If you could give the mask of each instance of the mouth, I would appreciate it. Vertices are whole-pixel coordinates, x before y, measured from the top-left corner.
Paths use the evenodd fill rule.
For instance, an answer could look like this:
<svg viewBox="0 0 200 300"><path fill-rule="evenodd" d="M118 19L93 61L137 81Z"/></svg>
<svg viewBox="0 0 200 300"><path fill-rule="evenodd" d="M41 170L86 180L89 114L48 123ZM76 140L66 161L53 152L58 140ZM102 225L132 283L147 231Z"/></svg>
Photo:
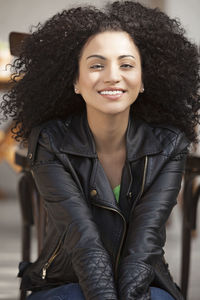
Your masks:
<svg viewBox="0 0 200 300"><path fill-rule="evenodd" d="M121 99L121 98L126 91L127 90L119 89L115 88L115 89L112 88L109 88L99 91L98 92L101 96L102 97L110 101L116 101L120 99Z"/></svg>

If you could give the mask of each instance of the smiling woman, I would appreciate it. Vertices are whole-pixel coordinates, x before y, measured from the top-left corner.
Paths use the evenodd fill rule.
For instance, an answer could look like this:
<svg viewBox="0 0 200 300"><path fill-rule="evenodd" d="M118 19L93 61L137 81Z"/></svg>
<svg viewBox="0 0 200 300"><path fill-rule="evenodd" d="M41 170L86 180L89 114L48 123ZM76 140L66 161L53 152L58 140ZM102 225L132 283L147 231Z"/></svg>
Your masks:
<svg viewBox="0 0 200 300"><path fill-rule="evenodd" d="M90 6L73 8L57 14L42 25L25 40L20 57L14 62L13 67L16 76L24 75L4 97L1 107L5 117L10 116L15 120L13 131L17 140L28 141L28 157L36 185L43 199L48 216L47 230L44 247L41 254L33 264L20 263L21 289L33 292L27 299L97 300L183 300L180 290L173 281L164 258L165 225L174 205L180 189L185 160L190 144L197 141L195 127L199 120L199 58L196 46L188 41L180 24L157 9L151 9L131 1L109 3L103 11Z"/></svg>

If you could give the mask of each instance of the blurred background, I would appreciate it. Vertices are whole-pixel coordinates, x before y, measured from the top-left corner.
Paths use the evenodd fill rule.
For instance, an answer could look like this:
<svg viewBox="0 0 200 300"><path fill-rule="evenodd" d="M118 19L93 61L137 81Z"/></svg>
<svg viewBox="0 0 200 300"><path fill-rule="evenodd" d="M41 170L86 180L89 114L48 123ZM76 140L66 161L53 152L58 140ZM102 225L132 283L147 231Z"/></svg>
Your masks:
<svg viewBox="0 0 200 300"><path fill-rule="evenodd" d="M10 125L9 119L7 122L0 124L0 299L9 300L15 300L19 298L19 281L16 276L18 264L21 258L21 217L18 196L18 183L21 175L18 169L14 163L14 154L17 144L7 135ZM16 1L10 0L0 0L0 101L2 100L2 96L9 88L8 80L9 72L5 67L7 63L11 62L13 58L10 54L9 49L9 32L14 31L28 33L32 26L44 21L56 13L64 8L69 8L79 4L93 4L99 7L110 1L100 0L80 1L74 0L20 0ZM172 17L180 18L179 19L186 30L186 33L190 40L200 45L200 1L198 0L144 0L139 2L151 7L158 7ZM167 229L166 257L175 280L180 284L181 236L182 215L181 206L181 201L179 201L171 216ZM189 300L200 300L200 226L197 219L197 229L193 234L192 242L190 274L188 296ZM36 250L35 241L33 241L32 259L36 258ZM197 216L200 216L199 210ZM197 148L197 155L199 151Z"/></svg>

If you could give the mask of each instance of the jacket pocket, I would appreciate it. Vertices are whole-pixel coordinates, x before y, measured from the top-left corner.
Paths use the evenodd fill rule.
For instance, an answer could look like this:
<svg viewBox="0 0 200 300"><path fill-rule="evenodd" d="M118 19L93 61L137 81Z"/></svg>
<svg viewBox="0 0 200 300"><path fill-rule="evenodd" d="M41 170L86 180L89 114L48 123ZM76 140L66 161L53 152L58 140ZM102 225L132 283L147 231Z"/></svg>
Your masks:
<svg viewBox="0 0 200 300"><path fill-rule="evenodd" d="M64 246L64 242L70 231L71 225L72 224L70 224L67 229L62 235L59 240L54 250L50 256L43 265L41 271L41 277L43 280L47 279L47 280L52 277L62 277L63 271L65 269L65 265L69 263L69 257L67 253L67 251Z"/></svg>
<svg viewBox="0 0 200 300"><path fill-rule="evenodd" d="M60 239L58 243L56 248L51 256L48 260L44 265L42 269L42 279L45 279L46 278L46 274L48 269L51 265L52 264L56 257L59 253L61 247L62 241L62 239Z"/></svg>

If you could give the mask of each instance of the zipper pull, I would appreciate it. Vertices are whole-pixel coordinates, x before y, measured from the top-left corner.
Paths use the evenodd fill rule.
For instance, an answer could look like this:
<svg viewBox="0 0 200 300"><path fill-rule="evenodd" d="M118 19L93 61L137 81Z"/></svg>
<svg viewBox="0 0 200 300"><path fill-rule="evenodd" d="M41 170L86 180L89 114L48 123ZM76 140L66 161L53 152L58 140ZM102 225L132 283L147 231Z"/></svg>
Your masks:
<svg viewBox="0 0 200 300"><path fill-rule="evenodd" d="M42 271L42 279L44 280L46 277L46 268L43 268Z"/></svg>
<svg viewBox="0 0 200 300"><path fill-rule="evenodd" d="M42 279L44 280L46 277L46 273L48 265L48 263L46 263L43 268L42 271Z"/></svg>
<svg viewBox="0 0 200 300"><path fill-rule="evenodd" d="M132 197L132 192L129 192L127 196L129 203L131 203Z"/></svg>

